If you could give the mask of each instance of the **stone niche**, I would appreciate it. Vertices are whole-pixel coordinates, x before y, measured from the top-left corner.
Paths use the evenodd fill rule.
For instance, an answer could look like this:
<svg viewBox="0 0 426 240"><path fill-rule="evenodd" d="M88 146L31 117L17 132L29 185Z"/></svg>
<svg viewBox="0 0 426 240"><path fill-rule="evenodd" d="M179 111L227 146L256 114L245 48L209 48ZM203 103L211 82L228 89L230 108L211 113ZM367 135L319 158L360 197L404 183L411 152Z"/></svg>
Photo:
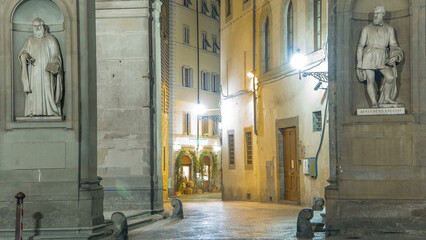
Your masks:
<svg viewBox="0 0 426 240"><path fill-rule="evenodd" d="M104 224L103 209L103 190L97 177L96 152L96 75L95 8L94 1L78 0L0 0L0 147L0 239L13 239L15 231L15 194L22 191L26 196L24 200L24 239L88 239L103 233ZM55 119L29 118L24 121L17 119L24 116L24 102L25 96L21 80L21 69L18 59L18 55L25 42L32 33L32 21L37 17L43 19L50 29L51 34L58 40L62 54L64 74L64 94L62 107L64 118Z"/></svg>
<svg viewBox="0 0 426 240"><path fill-rule="evenodd" d="M33 34L32 22L35 18L39 17L43 19L50 29L50 33L56 37L60 45L63 58L63 65L66 69L68 61L64 57L64 53L66 53L66 42L65 38L66 34L64 27L64 17L59 7L52 0L35 0L29 1L27 0L18 5L13 15L12 23L13 55L13 119L16 120L16 117L20 117L24 116L24 105L25 95L21 80L21 67L18 58L19 53L28 37ZM63 101L63 105L64 115L67 115L67 105L68 101ZM64 87L65 91L69 93L69 88ZM67 83L69 79L64 79L64 83ZM70 94L64 94L65 98Z"/></svg>
<svg viewBox="0 0 426 240"><path fill-rule="evenodd" d="M356 50L362 28L373 21L373 8L378 5L383 5L386 10L386 14L384 17L384 22L392 26L395 30L395 35L399 45L403 50L404 54L404 58L397 66L398 75L397 82L398 95L397 93L396 101L405 105L405 111L408 115L412 112L411 103L411 86L412 88L410 73L411 68L410 63L410 27L409 0L385 1L381 4L377 1L370 1L358 0L353 4L351 23L350 42L349 46L351 50L351 64L353 67L351 73L351 91L350 93L352 97L351 102L352 108L352 112L355 113L357 109L372 107L367 93L366 84L360 82L357 77L355 69L356 63ZM380 87L380 77L376 76L378 87Z"/></svg>
<svg viewBox="0 0 426 240"><path fill-rule="evenodd" d="M326 187L327 220L326 227L328 234L362 238L369 234L385 235L391 232L396 239L407 239L410 235L425 236L425 218L419 217L426 207L425 163L426 149L424 144L426 137L426 83L423 78L426 74L425 61L426 37L424 24L426 16L426 2L422 0L329 0L329 71L330 107L330 185ZM366 86L356 78L356 50L362 28L373 19L373 8L378 5L383 5L387 11L383 20L394 28L397 40L404 53L404 59L397 65L398 73L397 83L398 94L395 100L405 105L405 114L381 116L376 115L368 116L356 115L357 109L372 107L366 92Z"/></svg>

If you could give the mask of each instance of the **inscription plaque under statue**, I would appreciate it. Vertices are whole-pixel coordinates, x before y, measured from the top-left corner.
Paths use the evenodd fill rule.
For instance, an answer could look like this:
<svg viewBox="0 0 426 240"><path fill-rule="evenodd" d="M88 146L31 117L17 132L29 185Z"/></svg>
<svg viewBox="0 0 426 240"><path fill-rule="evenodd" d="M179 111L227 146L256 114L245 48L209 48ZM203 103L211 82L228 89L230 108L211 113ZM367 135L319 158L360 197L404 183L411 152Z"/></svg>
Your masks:
<svg viewBox="0 0 426 240"><path fill-rule="evenodd" d="M400 105L396 107L376 108L367 108L357 109L357 115L396 115L405 114L405 107L402 105Z"/></svg>

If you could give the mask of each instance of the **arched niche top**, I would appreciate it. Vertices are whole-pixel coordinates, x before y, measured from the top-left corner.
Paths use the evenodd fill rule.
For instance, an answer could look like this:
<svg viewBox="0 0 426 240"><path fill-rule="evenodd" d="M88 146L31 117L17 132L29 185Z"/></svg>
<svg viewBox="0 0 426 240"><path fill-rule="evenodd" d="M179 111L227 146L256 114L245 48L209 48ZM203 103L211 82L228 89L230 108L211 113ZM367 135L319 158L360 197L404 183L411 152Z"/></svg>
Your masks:
<svg viewBox="0 0 426 240"><path fill-rule="evenodd" d="M62 12L55 2L51 0L23 0L17 7L14 13L12 20L13 24L31 24L34 19L38 17L44 20L47 25L54 25L63 24L64 20L64 16L63 16Z"/></svg>
<svg viewBox="0 0 426 240"><path fill-rule="evenodd" d="M353 12L360 13L370 13L372 12L374 7L380 5L384 6L387 12L395 12L409 9L410 5L410 4L409 0L356 0L353 5Z"/></svg>
<svg viewBox="0 0 426 240"><path fill-rule="evenodd" d="M385 13L384 19L392 19L404 17L411 15L409 12L410 4L409 0L356 0L353 2L352 17L353 19L362 20L373 20L373 11L374 7L380 5L384 6L386 10L386 15Z"/></svg>
<svg viewBox="0 0 426 240"><path fill-rule="evenodd" d="M269 23L271 23L271 16L272 12L271 7L269 1L265 1L267 2L263 4L262 9L260 15L260 24L262 25L266 22L266 18L269 17Z"/></svg>

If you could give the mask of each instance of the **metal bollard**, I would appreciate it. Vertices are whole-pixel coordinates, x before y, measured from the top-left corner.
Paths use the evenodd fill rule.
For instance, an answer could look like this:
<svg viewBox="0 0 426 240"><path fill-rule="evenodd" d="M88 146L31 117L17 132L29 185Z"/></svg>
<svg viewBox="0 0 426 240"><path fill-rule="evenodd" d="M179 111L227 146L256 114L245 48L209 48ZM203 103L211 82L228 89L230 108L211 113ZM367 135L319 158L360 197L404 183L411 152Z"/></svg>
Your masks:
<svg viewBox="0 0 426 240"><path fill-rule="evenodd" d="M15 240L21 240L23 239L22 234L23 236L23 199L25 198L25 194L21 192L17 193L15 196L16 200L17 198L16 213L16 219L15 236Z"/></svg>

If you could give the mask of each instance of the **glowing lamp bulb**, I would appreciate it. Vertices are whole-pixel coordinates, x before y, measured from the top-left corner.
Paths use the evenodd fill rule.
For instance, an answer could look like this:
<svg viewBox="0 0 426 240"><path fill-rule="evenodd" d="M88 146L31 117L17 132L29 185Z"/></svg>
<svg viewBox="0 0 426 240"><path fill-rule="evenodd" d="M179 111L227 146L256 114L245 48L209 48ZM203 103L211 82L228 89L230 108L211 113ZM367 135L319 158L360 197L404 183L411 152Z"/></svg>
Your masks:
<svg viewBox="0 0 426 240"><path fill-rule="evenodd" d="M291 61L290 63L292 67L298 70L302 69L306 64L307 60L306 61L306 56L302 53L301 52L297 52L292 56Z"/></svg>
<svg viewBox="0 0 426 240"><path fill-rule="evenodd" d="M204 106L200 104L197 104L195 108L195 110L197 114L201 114L205 112L205 110L206 110Z"/></svg>
<svg viewBox="0 0 426 240"><path fill-rule="evenodd" d="M248 72L247 75L247 77L252 78L254 78L254 74L252 72Z"/></svg>

